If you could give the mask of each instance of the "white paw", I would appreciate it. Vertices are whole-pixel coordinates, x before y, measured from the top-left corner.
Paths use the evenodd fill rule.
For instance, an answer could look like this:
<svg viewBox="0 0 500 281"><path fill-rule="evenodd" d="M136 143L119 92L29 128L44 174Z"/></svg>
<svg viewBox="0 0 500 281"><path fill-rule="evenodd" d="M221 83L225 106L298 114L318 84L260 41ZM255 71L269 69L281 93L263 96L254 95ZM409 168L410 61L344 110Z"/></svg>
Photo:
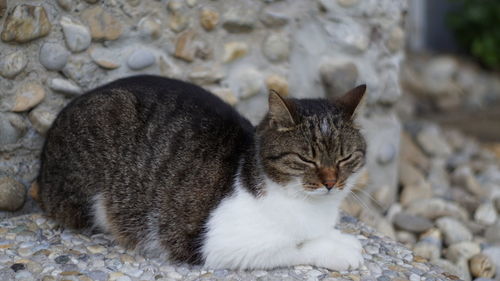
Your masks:
<svg viewBox="0 0 500 281"><path fill-rule="evenodd" d="M313 261L314 265L327 268L331 270L341 271L357 269L363 264L363 260L361 243L353 236L339 233L338 235L333 235L336 237L330 237L315 241L315 245L313 245L315 251Z"/></svg>

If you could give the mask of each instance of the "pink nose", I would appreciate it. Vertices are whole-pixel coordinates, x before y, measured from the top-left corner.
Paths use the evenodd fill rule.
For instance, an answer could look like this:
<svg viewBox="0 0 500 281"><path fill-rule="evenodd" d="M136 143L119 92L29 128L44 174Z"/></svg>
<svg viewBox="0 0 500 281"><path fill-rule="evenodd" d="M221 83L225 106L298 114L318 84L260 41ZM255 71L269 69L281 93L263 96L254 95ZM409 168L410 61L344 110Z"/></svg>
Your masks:
<svg viewBox="0 0 500 281"><path fill-rule="evenodd" d="M329 190L331 190L334 186L336 183L336 181L332 180L328 181L323 182L324 186Z"/></svg>

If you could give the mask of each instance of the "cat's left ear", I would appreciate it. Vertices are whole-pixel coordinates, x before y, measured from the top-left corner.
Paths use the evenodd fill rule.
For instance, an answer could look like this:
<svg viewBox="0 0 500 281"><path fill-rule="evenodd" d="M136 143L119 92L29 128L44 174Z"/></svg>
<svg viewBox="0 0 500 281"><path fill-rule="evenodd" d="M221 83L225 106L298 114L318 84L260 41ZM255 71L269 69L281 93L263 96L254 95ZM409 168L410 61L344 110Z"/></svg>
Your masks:
<svg viewBox="0 0 500 281"><path fill-rule="evenodd" d="M339 104L344 112L348 117L352 118L357 108L364 96L366 90L366 86L367 85L363 84L352 89L339 98L334 101L335 103Z"/></svg>

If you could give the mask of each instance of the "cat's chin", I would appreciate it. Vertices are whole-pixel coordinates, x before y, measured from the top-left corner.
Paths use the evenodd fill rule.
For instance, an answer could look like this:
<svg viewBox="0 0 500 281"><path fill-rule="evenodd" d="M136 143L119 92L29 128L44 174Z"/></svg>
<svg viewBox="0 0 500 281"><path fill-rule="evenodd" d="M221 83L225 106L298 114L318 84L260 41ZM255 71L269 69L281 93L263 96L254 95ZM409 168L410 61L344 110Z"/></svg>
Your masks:
<svg viewBox="0 0 500 281"><path fill-rule="evenodd" d="M337 190L328 190L325 188L317 188L319 189L311 190L306 190L305 188L303 192L308 196L312 198L317 198L329 196L328 197L334 196L339 193L341 192Z"/></svg>

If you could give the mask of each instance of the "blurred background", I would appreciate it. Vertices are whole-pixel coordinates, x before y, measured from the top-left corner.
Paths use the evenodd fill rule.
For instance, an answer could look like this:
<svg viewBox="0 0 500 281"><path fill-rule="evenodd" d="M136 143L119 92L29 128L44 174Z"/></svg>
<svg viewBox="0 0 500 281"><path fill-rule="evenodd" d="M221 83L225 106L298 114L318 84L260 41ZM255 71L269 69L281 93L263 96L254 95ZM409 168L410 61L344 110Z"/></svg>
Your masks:
<svg viewBox="0 0 500 281"><path fill-rule="evenodd" d="M201 85L223 99L256 124L267 110L267 93L271 88L289 97L333 98L359 84L366 83L369 90L358 120L368 141L368 168L343 207L344 211L413 249L419 258L429 260L465 280L496 277L496 268L500 268L500 167L500 0L242 0L236 1L206 0L0 0L0 219L39 211L35 203L39 153L47 130L61 109L72 99L90 89L121 77L145 73L177 78Z"/></svg>

